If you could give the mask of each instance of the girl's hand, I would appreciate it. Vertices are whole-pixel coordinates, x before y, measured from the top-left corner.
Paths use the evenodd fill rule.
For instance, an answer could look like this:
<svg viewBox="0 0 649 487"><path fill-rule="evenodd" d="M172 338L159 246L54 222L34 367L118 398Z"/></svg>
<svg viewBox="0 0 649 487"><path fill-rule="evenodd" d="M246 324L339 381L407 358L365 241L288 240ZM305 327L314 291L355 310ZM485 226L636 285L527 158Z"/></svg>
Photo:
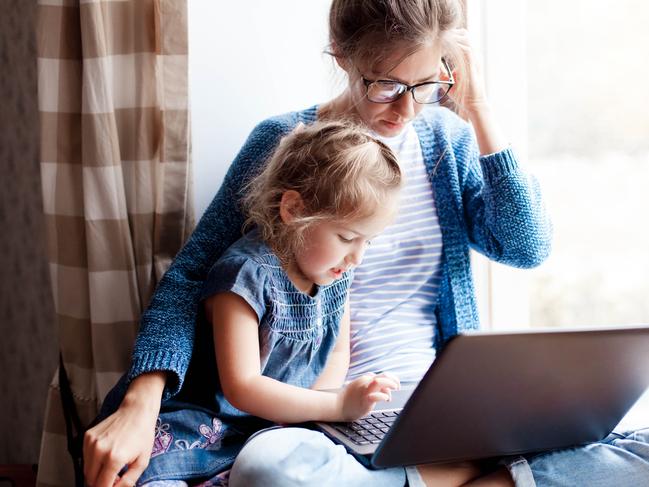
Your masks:
<svg viewBox="0 0 649 487"><path fill-rule="evenodd" d="M369 413L377 402L391 400L391 391L400 389L399 379L392 374L384 373L379 375L371 374L366 374L351 382L339 393L339 399L341 416L341 420L346 421L353 421Z"/></svg>

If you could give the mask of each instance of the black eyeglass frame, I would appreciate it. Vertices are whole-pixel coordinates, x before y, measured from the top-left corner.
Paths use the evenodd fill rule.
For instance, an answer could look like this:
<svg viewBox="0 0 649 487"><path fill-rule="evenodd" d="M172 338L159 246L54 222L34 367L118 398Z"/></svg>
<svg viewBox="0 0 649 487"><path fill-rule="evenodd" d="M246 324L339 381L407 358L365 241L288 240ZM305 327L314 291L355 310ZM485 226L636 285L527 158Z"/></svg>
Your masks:
<svg viewBox="0 0 649 487"><path fill-rule="evenodd" d="M370 80L361 75L362 80L366 88L366 97L371 103L386 104L392 103L403 97L406 93L411 92L414 101L419 104L433 104L438 103L446 98L452 88L455 84L453 74L446 60L442 57L442 63L447 72L449 77L449 81L443 81L439 80L435 81L427 81L413 85L409 85L395 80L382 79L374 80ZM369 98L369 92L370 86L375 83L389 83L401 86L405 88L397 97L389 101L375 101ZM441 85L448 85L448 88L444 94L437 100L426 102L420 102L415 98L414 89L426 85Z"/></svg>

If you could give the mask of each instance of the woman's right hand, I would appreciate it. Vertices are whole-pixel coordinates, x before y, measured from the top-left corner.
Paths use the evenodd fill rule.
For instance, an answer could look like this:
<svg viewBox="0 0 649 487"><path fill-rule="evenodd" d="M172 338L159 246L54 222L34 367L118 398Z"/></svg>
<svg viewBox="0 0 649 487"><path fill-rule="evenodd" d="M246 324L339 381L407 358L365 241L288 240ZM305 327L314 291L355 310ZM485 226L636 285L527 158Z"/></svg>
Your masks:
<svg viewBox="0 0 649 487"><path fill-rule="evenodd" d="M344 389L339 392L339 396L341 416L341 421L352 421L366 415L371 412L375 404L380 401L387 401L391 400L391 391L400 389L400 384L399 379L393 374L385 373L377 375L370 373L362 376L346 385Z"/></svg>
<svg viewBox="0 0 649 487"><path fill-rule="evenodd" d="M92 487L129 487L134 485L149 463L155 435L155 426L159 411L165 377L164 373L155 372L143 375L135 379L130 385L127 393L118 410L85 433L83 447L85 482ZM127 469L120 478L119 473L126 465Z"/></svg>

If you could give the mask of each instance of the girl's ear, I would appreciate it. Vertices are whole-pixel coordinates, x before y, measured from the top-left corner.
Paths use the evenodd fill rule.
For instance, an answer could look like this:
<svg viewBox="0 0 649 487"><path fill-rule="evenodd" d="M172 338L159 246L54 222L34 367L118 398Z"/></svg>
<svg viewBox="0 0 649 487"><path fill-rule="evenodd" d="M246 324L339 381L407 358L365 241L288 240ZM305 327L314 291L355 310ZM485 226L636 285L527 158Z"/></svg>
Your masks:
<svg viewBox="0 0 649 487"><path fill-rule="evenodd" d="M299 193L294 190L287 190L282 195L279 210L280 216L284 224L290 224L294 222L296 218L300 216L304 209L304 203Z"/></svg>

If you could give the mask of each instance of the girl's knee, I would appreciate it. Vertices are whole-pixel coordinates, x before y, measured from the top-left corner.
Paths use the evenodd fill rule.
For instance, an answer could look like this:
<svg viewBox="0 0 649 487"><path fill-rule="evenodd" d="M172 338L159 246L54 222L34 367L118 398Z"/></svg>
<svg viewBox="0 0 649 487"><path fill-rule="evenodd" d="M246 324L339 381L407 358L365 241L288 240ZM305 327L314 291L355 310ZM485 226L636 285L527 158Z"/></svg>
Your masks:
<svg viewBox="0 0 649 487"><path fill-rule="evenodd" d="M248 441L239 454L232 468L229 480L231 487L265 485L308 485L310 480L309 473L315 465L322 465L322 458L327 456L328 444L334 445L320 433L302 428L278 428L259 433Z"/></svg>

